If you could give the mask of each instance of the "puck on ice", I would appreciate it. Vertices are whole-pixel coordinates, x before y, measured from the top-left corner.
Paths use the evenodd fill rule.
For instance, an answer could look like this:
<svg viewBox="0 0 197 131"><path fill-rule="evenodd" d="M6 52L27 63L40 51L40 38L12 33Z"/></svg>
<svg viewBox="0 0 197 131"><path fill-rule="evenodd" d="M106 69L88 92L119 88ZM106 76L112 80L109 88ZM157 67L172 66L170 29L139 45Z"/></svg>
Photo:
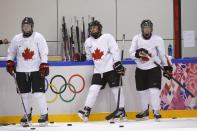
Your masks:
<svg viewBox="0 0 197 131"><path fill-rule="evenodd" d="M34 130L37 129L33 127L29 129Z"/></svg>
<svg viewBox="0 0 197 131"><path fill-rule="evenodd" d="M52 124L55 122L53 121L49 122Z"/></svg>
<svg viewBox="0 0 197 131"><path fill-rule="evenodd" d="M29 127L29 125L23 125L23 127Z"/></svg>
<svg viewBox="0 0 197 131"><path fill-rule="evenodd" d="M177 117L172 117L172 119L177 119Z"/></svg>
<svg viewBox="0 0 197 131"><path fill-rule="evenodd" d="M114 121L110 121L110 124L114 124L115 122Z"/></svg>
<svg viewBox="0 0 197 131"><path fill-rule="evenodd" d="M67 126L72 126L72 124L67 124Z"/></svg>
<svg viewBox="0 0 197 131"><path fill-rule="evenodd" d="M0 124L3 126L8 126L10 124L6 123L4 124Z"/></svg>
<svg viewBox="0 0 197 131"><path fill-rule="evenodd" d="M119 127L124 127L124 125L119 125Z"/></svg>

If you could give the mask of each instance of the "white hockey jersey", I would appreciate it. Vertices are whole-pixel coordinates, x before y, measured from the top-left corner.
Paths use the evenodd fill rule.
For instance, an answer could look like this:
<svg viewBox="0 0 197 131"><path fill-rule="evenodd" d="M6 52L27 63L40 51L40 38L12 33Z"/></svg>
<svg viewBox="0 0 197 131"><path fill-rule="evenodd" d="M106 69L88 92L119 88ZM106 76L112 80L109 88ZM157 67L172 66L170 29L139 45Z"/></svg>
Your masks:
<svg viewBox="0 0 197 131"><path fill-rule="evenodd" d="M85 42L85 50L87 59L92 59L94 63L94 73L102 73L107 72L113 70L113 64L118 61L120 61L120 51L116 42L112 35L108 34L102 34L99 38L95 39L93 37L89 37Z"/></svg>
<svg viewBox="0 0 197 131"><path fill-rule="evenodd" d="M16 58L17 65L16 67L16 71L19 72L29 72L38 71L39 69L40 63L47 63L48 61L48 47L45 39L41 34L37 32L33 32L33 34L29 37L28 38L24 38L22 33L15 36L11 41L11 43L8 49L8 60L13 60Z"/></svg>
<svg viewBox="0 0 197 131"><path fill-rule="evenodd" d="M149 40L145 40L142 35L143 34L139 34L133 37L129 51L129 53L132 59L134 59L136 63L138 68L144 70L150 69L156 67L156 64L155 66L154 61L162 65L167 65L167 60L165 54L165 50L164 43L163 39L160 36L154 35L153 34ZM144 49L148 50L148 51L151 55L151 59L148 61L142 61L142 60L135 57L136 50L141 48L145 48Z"/></svg>

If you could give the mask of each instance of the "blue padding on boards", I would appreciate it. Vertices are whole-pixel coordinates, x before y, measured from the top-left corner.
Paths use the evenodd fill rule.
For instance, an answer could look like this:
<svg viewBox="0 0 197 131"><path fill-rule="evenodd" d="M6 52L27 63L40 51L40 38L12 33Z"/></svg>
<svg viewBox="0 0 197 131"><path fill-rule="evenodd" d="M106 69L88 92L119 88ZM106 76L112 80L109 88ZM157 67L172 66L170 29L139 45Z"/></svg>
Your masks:
<svg viewBox="0 0 197 131"><path fill-rule="evenodd" d="M65 62L67 61L56 62L52 61L54 62L50 61L49 64L51 66L80 66L93 65L93 63L90 59L89 61L77 62L71 61ZM186 58L182 59L172 59L172 63L174 64L181 63L186 63L184 64L189 63L197 63L197 58ZM135 63L132 59L128 58L127 58L123 60L123 64L129 65L130 64L135 64ZM0 67L5 67L6 65L6 61L0 61Z"/></svg>

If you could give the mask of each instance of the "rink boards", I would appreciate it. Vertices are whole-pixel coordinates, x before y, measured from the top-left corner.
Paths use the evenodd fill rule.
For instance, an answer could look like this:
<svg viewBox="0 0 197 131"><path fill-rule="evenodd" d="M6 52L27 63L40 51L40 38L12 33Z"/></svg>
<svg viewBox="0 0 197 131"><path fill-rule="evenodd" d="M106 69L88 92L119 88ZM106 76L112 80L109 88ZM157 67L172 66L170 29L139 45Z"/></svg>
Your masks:
<svg viewBox="0 0 197 131"><path fill-rule="evenodd" d="M84 62L49 62L50 66L50 75L46 79L46 95L48 104L49 112L49 121L62 122L76 122L80 121L76 114L78 110L82 108L90 85L93 68L93 65L91 61L86 61ZM197 105L196 99L197 87L197 59L176 59L178 60L173 60L174 74L173 76L181 82L186 84L186 88L193 93L195 97L190 96L181 88L177 84L172 81L168 81L167 79L163 78L161 94L161 106L162 110L161 113L164 118L196 117L197 117L197 113L196 109ZM1 82L0 89L0 123L18 123L20 118L24 114L20 99L20 98L16 93L15 85L13 80L11 76L6 72L5 67L5 63L3 60L0 64L0 78ZM132 60L126 59L123 63L127 69L124 77L123 78L123 89L125 96L125 107L128 114L129 119L134 119L136 114L140 109L139 104L139 100L138 95L135 88L135 69L136 65ZM116 106L112 95L110 90L107 86L104 90L100 92L96 104L93 109L90 117L90 121L102 121L108 113L113 111ZM39 111L37 105L32 95L33 118L33 122L37 122ZM65 81L73 86L67 86L64 92L60 94L56 94L50 90L51 86L56 92L63 90ZM152 113L151 116L152 119Z"/></svg>

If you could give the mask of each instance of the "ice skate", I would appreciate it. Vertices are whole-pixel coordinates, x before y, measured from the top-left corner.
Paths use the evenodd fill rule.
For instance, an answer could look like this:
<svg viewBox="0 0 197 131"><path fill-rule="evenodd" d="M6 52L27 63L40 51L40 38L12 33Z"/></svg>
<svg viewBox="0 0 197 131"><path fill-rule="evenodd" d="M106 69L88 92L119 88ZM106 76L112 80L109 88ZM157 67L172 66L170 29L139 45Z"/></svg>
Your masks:
<svg viewBox="0 0 197 131"><path fill-rule="evenodd" d="M43 116L42 114L38 120L39 126L42 127L49 125L48 124L48 114L44 114Z"/></svg>
<svg viewBox="0 0 197 131"><path fill-rule="evenodd" d="M119 108L119 109L114 115L114 117L109 121L112 122L110 121L115 122L127 121L128 120L127 117L126 113L124 108Z"/></svg>
<svg viewBox="0 0 197 131"><path fill-rule="evenodd" d="M23 117L20 121L20 125L24 127L28 127L32 125L32 117L31 113L29 114L26 115L28 116L24 115Z"/></svg>
<svg viewBox="0 0 197 131"><path fill-rule="evenodd" d="M136 119L137 121L144 120L148 120L149 118L149 110L148 109L144 111L139 113L139 114L136 115Z"/></svg>
<svg viewBox="0 0 197 131"><path fill-rule="evenodd" d="M160 112L159 114L159 110L153 110L153 114L154 114L155 121L159 122L161 117Z"/></svg>
<svg viewBox="0 0 197 131"><path fill-rule="evenodd" d="M88 119L90 114L91 108L89 107L84 107L84 109L83 110L79 110L78 112L78 116L85 122L88 122Z"/></svg>

